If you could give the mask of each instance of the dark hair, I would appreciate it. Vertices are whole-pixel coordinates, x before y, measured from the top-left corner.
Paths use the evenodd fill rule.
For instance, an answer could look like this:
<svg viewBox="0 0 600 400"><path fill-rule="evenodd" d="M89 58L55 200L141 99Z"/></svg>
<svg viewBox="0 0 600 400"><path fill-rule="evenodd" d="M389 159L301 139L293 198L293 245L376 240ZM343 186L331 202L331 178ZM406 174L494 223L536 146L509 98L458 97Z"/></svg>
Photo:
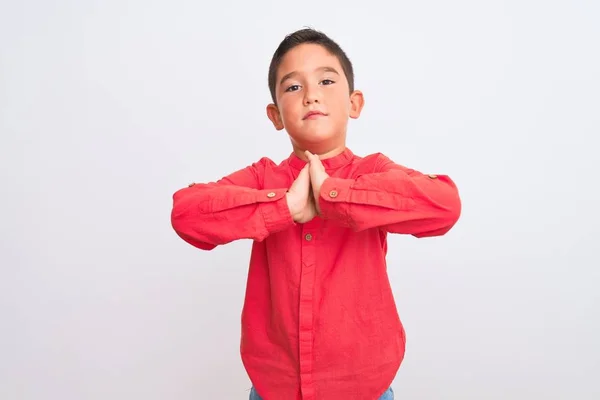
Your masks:
<svg viewBox="0 0 600 400"><path fill-rule="evenodd" d="M353 67L351 62L345 53L337 43L323 33L311 28L305 28L287 35L280 44L273 55L270 65L268 75L268 82L269 88L273 102L276 103L276 96L275 92L277 73L279 67L285 55L291 50L297 46L307 43L320 45L333 55L337 57L342 67L344 73L348 81L350 92L354 91L354 76Z"/></svg>

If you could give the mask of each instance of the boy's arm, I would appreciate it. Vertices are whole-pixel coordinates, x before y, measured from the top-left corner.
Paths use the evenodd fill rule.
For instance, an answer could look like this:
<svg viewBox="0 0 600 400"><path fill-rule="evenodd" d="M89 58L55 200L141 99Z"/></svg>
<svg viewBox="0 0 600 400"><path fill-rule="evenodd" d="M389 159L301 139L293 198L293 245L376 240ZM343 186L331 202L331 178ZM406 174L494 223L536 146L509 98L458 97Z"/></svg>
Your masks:
<svg viewBox="0 0 600 400"><path fill-rule="evenodd" d="M175 192L173 196L173 206L171 214L171 223L176 233L185 241L194 246L204 250L212 250L217 246L241 239L250 239L261 241L271 234L294 224L286 198L287 188L265 190L261 188L265 167L269 161L264 158L258 162L235 172L215 182L207 183L196 183Z"/></svg>
<svg viewBox="0 0 600 400"><path fill-rule="evenodd" d="M411 234L416 237L442 236L456 224L461 212L461 201L455 183L446 175L427 175L396 164L380 153L376 164L375 172L361 175L354 179L346 179L327 177L323 182L320 189L319 203L320 213L323 218L336 220L342 224L357 231L377 227L391 233Z"/></svg>

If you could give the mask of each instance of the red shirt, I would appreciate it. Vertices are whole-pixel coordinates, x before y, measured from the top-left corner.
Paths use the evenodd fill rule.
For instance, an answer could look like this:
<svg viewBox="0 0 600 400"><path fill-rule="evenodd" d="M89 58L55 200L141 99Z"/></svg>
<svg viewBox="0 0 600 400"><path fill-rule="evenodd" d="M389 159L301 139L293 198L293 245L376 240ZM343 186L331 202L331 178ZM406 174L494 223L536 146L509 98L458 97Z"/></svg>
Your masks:
<svg viewBox="0 0 600 400"><path fill-rule="evenodd" d="M462 209L456 186L448 176L423 174L394 163L380 153L361 158L347 149L342 154L322 161L329 176L324 182L318 198L322 215L305 224L294 224L284 195L306 162L293 155L278 165L265 158L216 182L192 185L175 192L171 223L178 235L193 246L206 250L240 239L253 239L242 319L241 357L252 384L264 400L377 400L391 384L404 357L405 333L397 312L386 269L387 233L398 233L422 237L443 235L456 223Z"/></svg>

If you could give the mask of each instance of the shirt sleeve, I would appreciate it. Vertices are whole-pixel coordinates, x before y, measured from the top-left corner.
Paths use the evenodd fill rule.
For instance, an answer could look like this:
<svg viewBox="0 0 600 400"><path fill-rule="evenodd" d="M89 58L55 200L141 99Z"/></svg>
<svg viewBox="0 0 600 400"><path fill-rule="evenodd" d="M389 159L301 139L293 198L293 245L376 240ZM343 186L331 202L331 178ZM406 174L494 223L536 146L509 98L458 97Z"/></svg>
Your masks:
<svg viewBox="0 0 600 400"><path fill-rule="evenodd" d="M345 226L357 231L378 227L389 233L409 234L418 237L442 236L456 224L461 212L461 202L457 187L449 176L426 174L396 164L380 153L374 168L374 172L360 175L351 179L329 177L322 184L319 196L319 205L322 218L334 220Z"/></svg>
<svg viewBox="0 0 600 400"><path fill-rule="evenodd" d="M265 169L269 159L261 159L260 161L233 173L215 182L192 184L175 192L173 196L173 206L171 214L171 222L174 230L183 240L194 246L204 250L211 250L217 246L241 239L249 239L261 241L271 234L284 229L295 224L290 213L285 195L288 188L272 189L262 189L262 183Z"/></svg>

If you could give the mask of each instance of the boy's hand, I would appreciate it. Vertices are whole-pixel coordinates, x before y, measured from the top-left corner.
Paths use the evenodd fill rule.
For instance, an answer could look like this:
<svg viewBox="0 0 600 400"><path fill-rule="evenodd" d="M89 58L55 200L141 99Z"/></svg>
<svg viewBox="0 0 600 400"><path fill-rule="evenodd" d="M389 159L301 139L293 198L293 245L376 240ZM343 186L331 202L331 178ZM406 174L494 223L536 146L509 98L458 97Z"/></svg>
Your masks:
<svg viewBox="0 0 600 400"><path fill-rule="evenodd" d="M286 198L289 209L294 221L298 223L306 223L313 219L317 213L311 190L309 170L310 165L308 163L301 171L286 194Z"/></svg>
<svg viewBox="0 0 600 400"><path fill-rule="evenodd" d="M316 209L318 214L320 214L320 210L318 201L320 194L321 187L323 183L329 176L326 172L324 167L318 155L314 155L307 150L305 153L309 161L309 165L310 179L312 187L312 192Z"/></svg>

